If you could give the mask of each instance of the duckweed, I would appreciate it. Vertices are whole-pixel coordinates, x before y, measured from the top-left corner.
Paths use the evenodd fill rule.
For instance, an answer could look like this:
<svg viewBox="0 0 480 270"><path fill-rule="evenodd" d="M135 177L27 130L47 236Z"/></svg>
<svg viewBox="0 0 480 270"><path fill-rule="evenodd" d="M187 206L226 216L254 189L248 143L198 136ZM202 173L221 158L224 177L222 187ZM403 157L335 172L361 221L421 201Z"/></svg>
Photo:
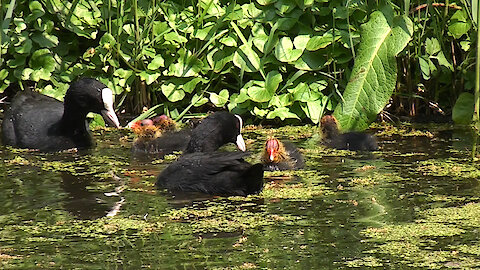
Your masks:
<svg viewBox="0 0 480 270"><path fill-rule="evenodd" d="M410 126L374 125L381 150L371 153L366 153L329 149L319 144L318 127L306 126L273 128L248 125L243 131L248 150L253 152L248 161L257 162L266 137L271 135L297 143L305 157L305 168L297 171L265 172L265 185L261 194L245 197L223 197L168 193L155 189L156 175L166 166L179 157L181 153L143 160L131 156L129 147L135 137L127 130L96 129L93 133L97 142L96 149L85 152L42 153L5 147L0 149L3 155L0 171L5 176L0 183L0 227L0 267L6 268L30 269L35 268L154 268L173 269L182 268L235 269L421 268L430 269L453 268L474 268L480 265L480 244L478 237L480 214L479 167L468 159L470 154L463 145L457 146L458 141L451 138L448 128L435 129ZM235 152L235 146L229 145L222 150Z"/></svg>

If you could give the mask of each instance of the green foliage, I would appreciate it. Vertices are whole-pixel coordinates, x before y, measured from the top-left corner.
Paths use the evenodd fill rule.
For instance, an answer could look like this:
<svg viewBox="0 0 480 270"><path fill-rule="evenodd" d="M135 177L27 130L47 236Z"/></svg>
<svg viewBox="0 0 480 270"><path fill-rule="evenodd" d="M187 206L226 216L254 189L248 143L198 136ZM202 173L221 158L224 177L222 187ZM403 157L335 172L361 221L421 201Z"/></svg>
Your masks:
<svg viewBox="0 0 480 270"><path fill-rule="evenodd" d="M472 3L475 7L478 1L461 1L459 2L452 2L448 5L428 2L417 4L410 9L409 16L414 24L414 32L412 40L409 44L405 54L401 54L399 69L402 70L397 80L396 99L395 103L400 104L404 108L408 108L408 115L413 116L419 114L432 114L432 104L437 104L433 108L434 113L442 112L435 108L441 108L448 113L453 107L461 93L472 91L474 84L474 70L475 52L471 49L475 35L472 13Z"/></svg>
<svg viewBox="0 0 480 270"><path fill-rule="evenodd" d="M471 89L470 66L472 57L469 53L472 25L470 9L429 7L410 14L401 14L410 10L410 1L405 1L403 8L396 6L386 18L389 26L371 24L369 32L384 33L385 29L408 32L412 17L414 40L410 43L408 56L401 55L400 63L408 63L398 82L394 71L397 60L389 53L382 55L386 71L384 85L367 94L374 100L354 99L355 95L367 93L361 86L345 85L359 74L360 67L352 67L354 60L364 62L362 55L376 55L375 48L364 45L360 38L360 25L373 20L384 6L392 6L389 1L258 0L252 1L241 0L232 2L216 0L182 1L108 1L2 0L2 29L0 53L0 93L10 86L14 89L32 86L53 97L61 98L71 81L81 76L97 77L121 96L116 107L137 113L161 103L163 112L174 118L181 118L187 113L204 112L214 108L224 108L257 120L270 119L318 122L321 115L334 109L338 103L346 101L342 108L351 108L346 111L337 110L336 114L343 124L354 119L363 119L358 127L346 124L346 128L363 128L382 108L396 84L398 92L405 96L418 96L414 91L421 82L428 86L435 80L450 87L453 78L465 73L465 89ZM393 32L384 46L395 45L394 55L398 54L407 39L401 38L397 42ZM450 42L455 42L466 60L460 63L453 62ZM444 92L440 91L423 98L438 100Z"/></svg>
<svg viewBox="0 0 480 270"><path fill-rule="evenodd" d="M452 115L452 119L455 123L467 125L471 123L474 110L474 95L470 93L464 93L460 94L453 108Z"/></svg>
<svg viewBox="0 0 480 270"><path fill-rule="evenodd" d="M412 23L408 17L404 16L394 17L390 9L386 12L377 11L371 14L370 19L366 24L362 25L362 39L349 82L343 94L344 102L337 106L334 113L342 128L348 130L361 130L366 129L388 102L395 88L397 73L397 64L395 58L397 54L401 52L410 40L413 29Z"/></svg>

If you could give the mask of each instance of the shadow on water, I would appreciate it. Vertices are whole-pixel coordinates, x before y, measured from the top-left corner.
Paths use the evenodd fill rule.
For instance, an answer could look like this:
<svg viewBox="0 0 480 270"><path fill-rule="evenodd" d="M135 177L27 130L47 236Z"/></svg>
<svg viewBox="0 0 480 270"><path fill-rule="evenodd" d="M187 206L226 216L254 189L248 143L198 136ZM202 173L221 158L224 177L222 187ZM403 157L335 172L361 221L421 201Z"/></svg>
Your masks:
<svg viewBox="0 0 480 270"><path fill-rule="evenodd" d="M399 268L439 268L449 265L468 268L467 261L479 262L468 250L479 249L474 230L480 230L479 225L461 225L470 218L466 213L459 222L454 215L445 215L444 219L452 218L446 224L435 218L452 207L462 213L480 202L479 167L468 160L472 135L462 130L440 129L427 136L382 135L379 139L380 151L369 153L330 150L318 145L318 138L309 139L316 129L312 127L296 127L295 131L262 129L246 131L247 146L255 153L248 160L257 163L266 135L275 133L298 144L305 157L306 165L302 171L265 172L265 187L260 195L245 197L221 197L202 194L157 190L154 185L156 175L176 157L165 160L134 158L130 152L131 136L123 131L109 133L97 131L97 149L84 153L68 153L46 154L2 148L0 195L0 265L6 268L110 268L213 269L281 268L292 269ZM451 252L438 259L427 257L427 250L438 255L442 249ZM457 233L454 229L463 230L464 234ZM404 233L401 228L410 228ZM447 227L451 234L444 233Z"/></svg>

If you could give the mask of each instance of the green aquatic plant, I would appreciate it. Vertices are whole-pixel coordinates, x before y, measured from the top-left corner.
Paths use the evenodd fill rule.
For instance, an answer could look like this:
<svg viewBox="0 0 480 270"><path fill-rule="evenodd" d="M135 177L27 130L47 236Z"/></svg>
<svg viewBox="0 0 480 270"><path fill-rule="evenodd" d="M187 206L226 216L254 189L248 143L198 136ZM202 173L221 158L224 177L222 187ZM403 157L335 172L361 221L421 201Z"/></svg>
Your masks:
<svg viewBox="0 0 480 270"><path fill-rule="evenodd" d="M476 178L480 177L480 167L474 163L470 163L465 160L460 159L451 157L453 158L439 159L431 159L423 161L418 162L415 170L424 175L436 176L449 177L452 179L459 180L471 178Z"/></svg>
<svg viewBox="0 0 480 270"><path fill-rule="evenodd" d="M368 228L361 233L368 237L368 241L377 243L377 247L367 252L373 254L383 253L393 257L402 264L414 267L426 267L432 269L438 269L450 264L454 266L467 268L477 265L480 261L478 258L478 252L480 245L475 241L469 241L468 237L472 232L472 230L478 230L480 222L479 223L480 205L477 203L469 203L463 206L459 207L435 208L418 212L419 218L414 222L395 225L389 225L378 228ZM462 244L451 244L446 248L438 248L440 242L445 241L449 239L453 239Z"/></svg>

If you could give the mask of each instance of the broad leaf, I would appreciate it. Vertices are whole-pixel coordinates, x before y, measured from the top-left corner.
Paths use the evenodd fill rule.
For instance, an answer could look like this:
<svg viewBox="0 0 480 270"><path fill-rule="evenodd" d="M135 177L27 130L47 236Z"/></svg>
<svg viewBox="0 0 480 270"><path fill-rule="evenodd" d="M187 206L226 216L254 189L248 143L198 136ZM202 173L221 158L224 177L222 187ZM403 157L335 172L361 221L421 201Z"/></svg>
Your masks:
<svg viewBox="0 0 480 270"><path fill-rule="evenodd" d="M284 62L293 62L297 60L301 56L303 51L299 49L293 49L293 44L289 37L282 37L276 47L274 52L275 56L279 61Z"/></svg>
<svg viewBox="0 0 480 270"><path fill-rule="evenodd" d="M178 88L178 85L176 85L172 83L167 83L169 84L163 84L161 87L162 92L169 101L174 102L179 101L183 99L185 95L184 91Z"/></svg>
<svg viewBox="0 0 480 270"><path fill-rule="evenodd" d="M156 70L160 67L164 67L164 61L163 57L159 54L157 55L156 55L152 61L148 64L147 68L151 70Z"/></svg>
<svg viewBox="0 0 480 270"><path fill-rule="evenodd" d="M277 108L273 111L269 112L266 117L268 119L273 119L277 117L281 119L281 120L285 120L287 118L299 119L299 117L295 114L289 111L289 109L285 107L280 107L282 108Z"/></svg>
<svg viewBox="0 0 480 270"><path fill-rule="evenodd" d="M370 20L362 26L362 38L352 72L349 81L343 94L343 98L344 102L339 104L335 109L334 114L338 120L342 129L347 130L365 130L387 103L392 94L396 84L397 72L397 68L396 55L401 52L408 43L413 32L413 28L411 20L405 16L400 16L393 18L392 12L383 13L379 11L376 11L371 14Z"/></svg>
<svg viewBox="0 0 480 270"><path fill-rule="evenodd" d="M470 93L464 92L465 93L461 93L456 102L453 108L452 115L452 120L457 124L462 124L466 125L471 124L474 111L474 95Z"/></svg>
<svg viewBox="0 0 480 270"><path fill-rule="evenodd" d="M248 72L257 72L260 67L260 59L256 52L254 51L250 45L251 44L242 44L235 53L233 57L233 63L239 68L244 70Z"/></svg>
<svg viewBox="0 0 480 270"><path fill-rule="evenodd" d="M221 93L210 93L210 100L215 106L219 107L223 107L227 102L229 98L229 94L228 90L224 89L219 92Z"/></svg>

